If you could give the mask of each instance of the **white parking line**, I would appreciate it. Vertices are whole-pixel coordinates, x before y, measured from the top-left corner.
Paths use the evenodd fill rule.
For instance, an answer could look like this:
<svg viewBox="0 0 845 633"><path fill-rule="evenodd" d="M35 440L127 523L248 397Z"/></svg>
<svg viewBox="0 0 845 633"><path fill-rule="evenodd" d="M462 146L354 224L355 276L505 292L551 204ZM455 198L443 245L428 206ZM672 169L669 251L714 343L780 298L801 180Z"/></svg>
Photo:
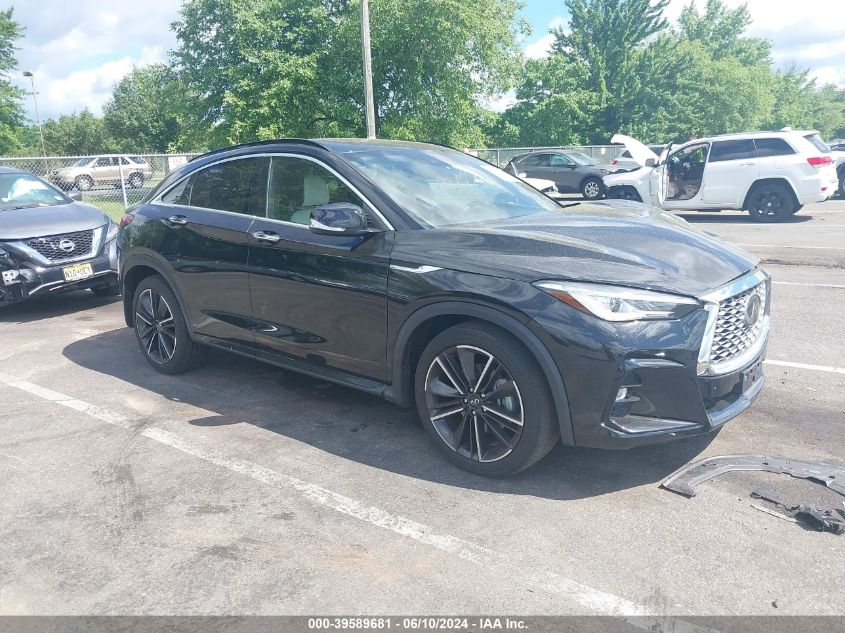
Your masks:
<svg viewBox="0 0 845 633"><path fill-rule="evenodd" d="M769 365L801 369L830 373L845 374L845 368L800 363L767 359L764 362Z"/></svg>
<svg viewBox="0 0 845 633"><path fill-rule="evenodd" d="M448 534L436 532L426 525L372 506L322 487L247 461L228 457L194 445L183 438L161 428L149 427L141 433L144 437L230 471L280 489L293 489L310 501L324 507L455 556L463 560L532 585L573 601L572 606L577 605L594 614L630 617L628 623L638 628L650 630L662 619L653 609L607 592L587 586L553 572L524 567L500 553L466 540ZM130 427L132 421L123 416L29 382L16 380L0 375L0 382L51 402L80 411L94 418L122 428ZM676 630L694 633L709 633L713 630L680 620L673 624Z"/></svg>
<svg viewBox="0 0 845 633"><path fill-rule="evenodd" d="M776 285L802 286L811 287L826 288L830 288L845 289L845 285L816 283L795 282L773 281L772 283Z"/></svg>

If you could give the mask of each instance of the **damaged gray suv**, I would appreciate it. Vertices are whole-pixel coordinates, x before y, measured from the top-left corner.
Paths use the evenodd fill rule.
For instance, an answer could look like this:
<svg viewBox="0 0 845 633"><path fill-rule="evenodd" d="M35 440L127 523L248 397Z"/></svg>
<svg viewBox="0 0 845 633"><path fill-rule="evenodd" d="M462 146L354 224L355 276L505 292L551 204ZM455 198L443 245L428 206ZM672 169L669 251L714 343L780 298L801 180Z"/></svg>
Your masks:
<svg viewBox="0 0 845 633"><path fill-rule="evenodd" d="M71 198L29 173L0 167L0 306L63 290L89 288L96 294L119 294L116 245L117 225L99 209Z"/></svg>

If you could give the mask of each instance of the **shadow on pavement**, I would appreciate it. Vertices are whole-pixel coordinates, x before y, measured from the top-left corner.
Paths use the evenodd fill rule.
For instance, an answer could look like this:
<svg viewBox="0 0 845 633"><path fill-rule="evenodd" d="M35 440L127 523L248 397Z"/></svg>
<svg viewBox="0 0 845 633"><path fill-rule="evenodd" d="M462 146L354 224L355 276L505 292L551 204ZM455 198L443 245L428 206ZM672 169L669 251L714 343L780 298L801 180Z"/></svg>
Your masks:
<svg viewBox="0 0 845 633"><path fill-rule="evenodd" d="M799 212L795 215L791 216L783 221L770 223L760 223L753 221L749 215L743 212L731 213L696 212L684 213L674 212L678 217L682 218L691 223L706 224L708 223L770 225L775 226L780 225L799 224L811 221L815 218L811 216L803 215Z"/></svg>
<svg viewBox="0 0 845 633"><path fill-rule="evenodd" d="M699 455L713 439L713 435L624 451L607 451L557 446L544 460L523 473L507 479L496 480L479 477L452 466L439 453L420 424L414 411L401 409L376 397L223 352L214 352L205 367L180 376L164 376L150 367L141 355L131 329L124 328L74 342L63 349L65 357L82 367L111 376L170 399L205 409L210 414L189 422L193 425L213 428L246 423L305 443L348 460L411 477L447 485L512 495L526 495L563 500L591 497L658 482ZM265 449L270 452L284 450L268 436ZM221 430L221 449L232 439ZM96 404L108 407L108 402L101 400Z"/></svg>
<svg viewBox="0 0 845 633"><path fill-rule="evenodd" d="M11 323L26 323L63 316L112 304L120 300L119 296L98 297L88 290L76 290L33 298L22 302L0 307L0 322Z"/></svg>

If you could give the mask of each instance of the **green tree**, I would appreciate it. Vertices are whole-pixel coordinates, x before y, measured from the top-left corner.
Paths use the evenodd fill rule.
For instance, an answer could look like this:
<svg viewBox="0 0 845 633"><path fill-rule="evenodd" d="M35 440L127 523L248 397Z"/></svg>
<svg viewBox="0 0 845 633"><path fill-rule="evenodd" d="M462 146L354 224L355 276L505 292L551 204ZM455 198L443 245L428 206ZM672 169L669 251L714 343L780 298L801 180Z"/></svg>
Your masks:
<svg viewBox="0 0 845 633"><path fill-rule="evenodd" d="M363 134L363 94L360 55L359 1L355 0L256 0L247 4L234 0L188 0L174 26L179 45L172 58L186 86L190 86L193 119L209 130L209 145L283 136L343 136ZM519 0L478 0L470 4L459 0L372 0L371 13L374 80L379 131L382 136L440 141L462 146L481 142L485 117L478 98L508 88L518 67L517 39L525 24L517 20Z"/></svg>
<svg viewBox="0 0 845 633"><path fill-rule="evenodd" d="M79 114L61 115L58 119L45 122L43 128L44 138L48 153L54 155L77 156L112 152L116 149L113 142L110 138L102 119L95 117L88 109L83 109Z"/></svg>
<svg viewBox="0 0 845 633"><path fill-rule="evenodd" d="M103 121L108 132L122 151L154 153L177 149L180 137L180 123L173 96L180 93L182 88L172 70L164 64L157 64L135 69L116 84L111 98L104 107Z"/></svg>
<svg viewBox="0 0 845 633"><path fill-rule="evenodd" d="M13 86L9 78L11 73L17 67L16 50L16 42L22 35L22 28L13 18L13 8L0 12L0 154L6 154L18 147L18 142L15 130L24 124L24 111L21 100L25 92L17 87Z"/></svg>

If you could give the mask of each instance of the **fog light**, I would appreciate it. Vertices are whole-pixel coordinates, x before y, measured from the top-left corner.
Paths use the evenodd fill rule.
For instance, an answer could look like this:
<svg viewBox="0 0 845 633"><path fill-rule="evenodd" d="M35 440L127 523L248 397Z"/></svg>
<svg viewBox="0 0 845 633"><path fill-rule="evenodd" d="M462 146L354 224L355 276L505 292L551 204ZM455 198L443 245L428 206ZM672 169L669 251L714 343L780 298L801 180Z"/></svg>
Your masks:
<svg viewBox="0 0 845 633"><path fill-rule="evenodd" d="M615 401L618 402L625 400L627 398L628 392L626 387L621 387L617 393Z"/></svg>

